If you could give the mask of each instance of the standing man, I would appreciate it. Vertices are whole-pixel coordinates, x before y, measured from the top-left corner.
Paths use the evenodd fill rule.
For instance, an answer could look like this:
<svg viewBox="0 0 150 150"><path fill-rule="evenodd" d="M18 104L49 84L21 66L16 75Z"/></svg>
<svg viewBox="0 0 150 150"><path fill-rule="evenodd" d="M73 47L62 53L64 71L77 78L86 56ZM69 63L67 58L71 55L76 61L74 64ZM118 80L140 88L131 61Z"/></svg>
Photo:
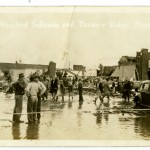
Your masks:
<svg viewBox="0 0 150 150"><path fill-rule="evenodd" d="M73 85L70 77L68 84L68 91L69 101L71 96L73 101Z"/></svg>
<svg viewBox="0 0 150 150"><path fill-rule="evenodd" d="M52 95L52 98L54 101L58 90L58 78L57 80L54 76L51 81L50 91Z"/></svg>
<svg viewBox="0 0 150 150"><path fill-rule="evenodd" d="M83 102L83 84L80 78L79 80L78 86L79 96L79 103L80 101Z"/></svg>
<svg viewBox="0 0 150 150"><path fill-rule="evenodd" d="M68 74L65 70L63 77L65 77L66 78Z"/></svg>
<svg viewBox="0 0 150 150"><path fill-rule="evenodd" d="M62 80L60 80L58 86L58 90L56 98L56 101L58 101L58 97L61 96L62 98L62 102L64 102L65 88L65 87Z"/></svg>
<svg viewBox="0 0 150 150"><path fill-rule="evenodd" d="M115 94L116 92L116 80L114 79L112 83L112 93Z"/></svg>
<svg viewBox="0 0 150 150"><path fill-rule="evenodd" d="M42 83L45 85L46 89L46 90L42 96L43 100L44 100L45 97L47 101L48 97L48 95L49 83L45 76L44 75Z"/></svg>
<svg viewBox="0 0 150 150"><path fill-rule="evenodd" d="M37 112L37 118L39 122L41 117L40 111L41 113L41 98L44 93L45 93L46 89L45 85L40 81L40 76L36 75L35 78L35 82L38 83L39 86L41 90L38 94L37 96L38 96L37 110L38 114Z"/></svg>
<svg viewBox="0 0 150 150"><path fill-rule="evenodd" d="M33 123L37 121L36 115L37 113L36 114L37 110L38 98L38 93L40 97L41 93L40 95L41 91L41 89L38 83L35 82L34 76L31 76L30 78L30 82L27 87L26 89L26 93L28 98L27 108L28 116L28 122L29 124Z"/></svg>
<svg viewBox="0 0 150 150"><path fill-rule="evenodd" d="M109 78L107 78L103 83L103 91L102 102L105 96L107 96L108 100L110 100L111 90L109 86L109 82L108 84Z"/></svg>
<svg viewBox="0 0 150 150"><path fill-rule="evenodd" d="M21 123L24 122L20 120L21 115L22 111L22 108L23 96L25 93L25 89L27 84L24 79L24 75L22 72L20 75L19 73L19 77L18 81L13 84L15 95L15 105L13 113L14 113L13 116L13 122L16 123ZM14 114L17 113L19 114Z"/></svg>
<svg viewBox="0 0 150 150"><path fill-rule="evenodd" d="M125 100L125 102L127 98L129 103L130 98L131 89L131 85L130 81L126 80L123 86L123 97Z"/></svg>
<svg viewBox="0 0 150 150"><path fill-rule="evenodd" d="M97 96L94 101L96 104L96 102L98 98L102 101L103 87L102 79L100 79L97 89L97 91L98 89Z"/></svg>

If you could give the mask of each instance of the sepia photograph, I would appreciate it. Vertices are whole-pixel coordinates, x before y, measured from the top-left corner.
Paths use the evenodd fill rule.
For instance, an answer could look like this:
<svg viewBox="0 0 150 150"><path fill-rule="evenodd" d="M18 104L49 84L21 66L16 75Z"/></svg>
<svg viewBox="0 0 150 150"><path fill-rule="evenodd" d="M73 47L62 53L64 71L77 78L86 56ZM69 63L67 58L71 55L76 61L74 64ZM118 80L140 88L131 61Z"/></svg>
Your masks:
<svg viewBox="0 0 150 150"><path fill-rule="evenodd" d="M150 146L150 62L150 7L129 7L115 6L117 7L91 6L86 7L80 6L26 7L0 7L0 52L1 50L0 62L0 146L99 146Z"/></svg>

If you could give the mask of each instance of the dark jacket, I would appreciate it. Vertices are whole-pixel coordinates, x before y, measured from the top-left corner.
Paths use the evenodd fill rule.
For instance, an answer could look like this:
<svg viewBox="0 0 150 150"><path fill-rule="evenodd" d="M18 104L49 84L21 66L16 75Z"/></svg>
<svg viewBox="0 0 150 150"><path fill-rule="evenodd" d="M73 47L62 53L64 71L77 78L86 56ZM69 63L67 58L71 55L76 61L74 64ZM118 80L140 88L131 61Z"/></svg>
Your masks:
<svg viewBox="0 0 150 150"><path fill-rule="evenodd" d="M79 92L83 92L83 86L81 82L79 82L78 86L78 90Z"/></svg>
<svg viewBox="0 0 150 150"><path fill-rule="evenodd" d="M24 95L25 93L25 89L26 85L25 82L22 82L18 80L18 81L13 84L15 95Z"/></svg>
<svg viewBox="0 0 150 150"><path fill-rule="evenodd" d="M125 83L123 87L123 91L128 91L128 93L131 89L131 85L130 81L129 81Z"/></svg>
<svg viewBox="0 0 150 150"><path fill-rule="evenodd" d="M51 87L50 85L51 92L59 90L58 89L58 80L56 78L55 80L51 80Z"/></svg>
<svg viewBox="0 0 150 150"><path fill-rule="evenodd" d="M103 85L100 81L99 85L99 89L103 94Z"/></svg>

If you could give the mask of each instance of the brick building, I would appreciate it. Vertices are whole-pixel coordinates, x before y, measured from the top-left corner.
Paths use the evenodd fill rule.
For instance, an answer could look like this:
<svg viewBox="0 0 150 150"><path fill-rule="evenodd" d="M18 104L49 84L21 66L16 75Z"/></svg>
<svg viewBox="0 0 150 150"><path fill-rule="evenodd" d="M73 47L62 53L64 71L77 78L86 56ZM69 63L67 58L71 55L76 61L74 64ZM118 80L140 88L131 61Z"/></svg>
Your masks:
<svg viewBox="0 0 150 150"><path fill-rule="evenodd" d="M150 79L150 52L148 52L148 49L142 49L141 52L137 52L136 55L136 62L137 76L139 80L146 80Z"/></svg>

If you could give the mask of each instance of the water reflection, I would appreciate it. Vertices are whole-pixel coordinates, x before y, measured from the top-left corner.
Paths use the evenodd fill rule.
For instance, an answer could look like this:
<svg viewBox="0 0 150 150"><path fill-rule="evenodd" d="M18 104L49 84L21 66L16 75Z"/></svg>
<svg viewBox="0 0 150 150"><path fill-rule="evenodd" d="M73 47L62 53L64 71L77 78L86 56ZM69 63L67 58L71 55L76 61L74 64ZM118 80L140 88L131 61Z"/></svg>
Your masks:
<svg viewBox="0 0 150 150"><path fill-rule="evenodd" d="M146 117L141 117L135 118L135 128L134 129L135 133L137 133L143 137L149 137L150 139L150 117L148 116Z"/></svg>
<svg viewBox="0 0 150 150"><path fill-rule="evenodd" d="M39 124L38 123L34 123L32 124L28 124L26 132L26 138L29 139L38 139L39 137Z"/></svg>
<svg viewBox="0 0 150 150"><path fill-rule="evenodd" d="M72 139L78 139L79 136L82 139L99 139L103 140L108 138L109 139L124 139L122 140L130 139L134 139L138 140L145 139L150 139L150 116L144 118L143 116L149 115L147 111L141 112L141 110L135 113L126 111L121 112L122 108L123 107L131 108L131 105L128 105L128 103L121 100L116 99L114 104L110 99L109 103L106 99L103 103L99 101L95 104L92 101L92 99L88 99L84 102L79 102L78 99L62 102L54 102L50 101L46 102L43 102L42 109L46 113L43 113L40 124L33 124L29 125L21 124L12 124L12 132L10 136L14 139L31 139L29 140L36 139L61 139L66 138L66 134L68 134L67 138ZM8 132L9 133L11 128L4 128L2 125L1 135L3 135ZM68 135L73 131L71 130L75 130L75 135ZM112 137L113 131L111 131L117 129L115 132L115 137ZM59 127L61 135L56 133L56 132ZM89 129L90 127L94 136L91 136ZM0 136L4 139L8 138L6 137ZM69 126L72 121L73 125ZM122 105L118 105L119 101ZM92 113L86 113L90 111Z"/></svg>
<svg viewBox="0 0 150 150"><path fill-rule="evenodd" d="M104 118L107 123L109 119L109 110L110 106L109 101L105 102L102 102L98 104L100 105L96 105L96 108L97 112L93 114L96 116L96 123L97 125L101 125L102 121L102 118Z"/></svg>
<svg viewBox="0 0 150 150"><path fill-rule="evenodd" d="M119 105L123 107L124 108L130 108L132 106L133 102L131 101L126 101L122 100L124 101L119 101L118 104Z"/></svg>
<svg viewBox="0 0 150 150"><path fill-rule="evenodd" d="M107 123L109 119L109 113L107 112L105 113L104 114L104 118Z"/></svg>
<svg viewBox="0 0 150 150"><path fill-rule="evenodd" d="M78 112L77 113L77 123L79 127L79 130L82 124L82 112L80 111ZM82 109L83 101L79 101L79 104L78 109Z"/></svg>
<svg viewBox="0 0 150 150"><path fill-rule="evenodd" d="M57 101L59 102L55 101L51 101L53 102L50 102L49 107L51 110L61 108L59 109L63 109L65 105L65 102L61 102Z"/></svg>
<svg viewBox="0 0 150 150"><path fill-rule="evenodd" d="M69 100L68 103L68 108L71 108L72 106L72 101Z"/></svg>
<svg viewBox="0 0 150 150"><path fill-rule="evenodd" d="M105 121L108 122L109 118L109 113L110 105L109 100L108 102L103 104L105 108L104 117Z"/></svg>
<svg viewBox="0 0 150 150"><path fill-rule="evenodd" d="M64 102L63 101L60 105L60 109L64 109L66 103Z"/></svg>
<svg viewBox="0 0 150 150"><path fill-rule="evenodd" d="M56 115L56 113L51 113L51 117L49 118L51 118L49 122L49 126L52 126Z"/></svg>
<svg viewBox="0 0 150 150"><path fill-rule="evenodd" d="M20 134L20 124L18 123L13 123L12 126L12 131L13 139L21 139Z"/></svg>
<svg viewBox="0 0 150 150"><path fill-rule="evenodd" d="M96 123L97 125L101 125L102 121L102 113L97 113L96 118Z"/></svg>
<svg viewBox="0 0 150 150"><path fill-rule="evenodd" d="M82 114L83 113L79 112L77 114L77 123L79 127L82 125Z"/></svg>
<svg viewBox="0 0 150 150"><path fill-rule="evenodd" d="M82 109L83 101L79 101L79 105L78 109Z"/></svg>

